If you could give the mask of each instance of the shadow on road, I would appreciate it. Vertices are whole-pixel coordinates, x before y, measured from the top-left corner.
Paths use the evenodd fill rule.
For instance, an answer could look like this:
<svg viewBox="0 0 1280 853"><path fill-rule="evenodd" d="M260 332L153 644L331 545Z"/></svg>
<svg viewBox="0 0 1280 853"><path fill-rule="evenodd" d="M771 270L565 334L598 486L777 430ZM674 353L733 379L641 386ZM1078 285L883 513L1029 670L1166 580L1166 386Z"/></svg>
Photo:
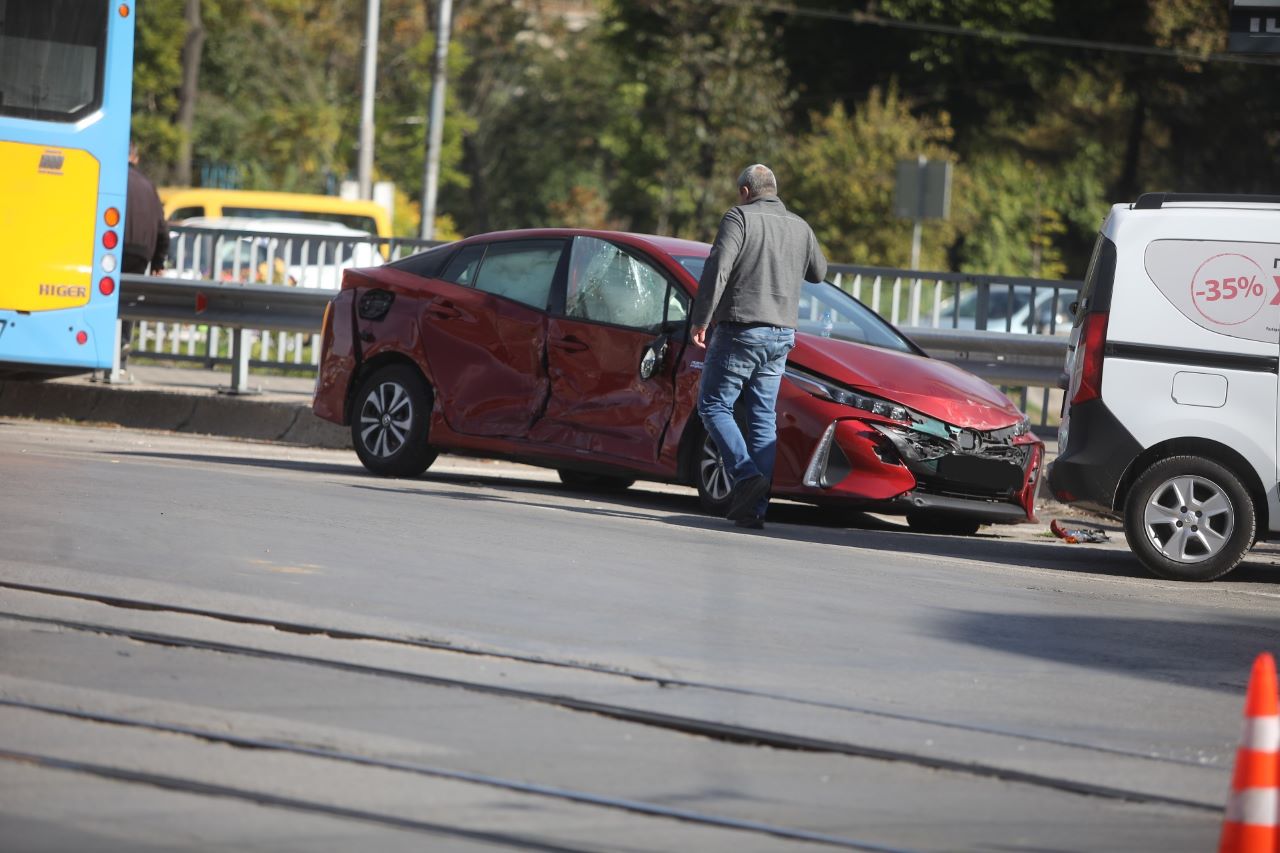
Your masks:
<svg viewBox="0 0 1280 853"><path fill-rule="evenodd" d="M943 614L935 629L935 637L1036 659L1106 671L1128 676L1210 690L1236 692L1246 688L1250 667L1259 650L1280 648L1280 627L1272 620L1241 618L1228 623L1184 621L1127 617L1064 616L1059 614L1001 613L954 611Z"/></svg>
<svg viewBox="0 0 1280 853"><path fill-rule="evenodd" d="M1034 542L1005 538L998 527L985 528L981 535L966 537L914 533L904 526L853 510L777 501L771 505L766 529L759 531L739 529L723 519L705 515L694 492L680 493L635 488L624 491L593 492L507 474L491 475L429 471L418 478L401 479L368 477L368 483L347 484L354 488L383 493L480 502L519 504L593 516L657 521L691 529L725 531L742 536L876 550L901 554L918 554L1064 572L1135 578L1153 577L1128 550L1066 544L1053 540ZM248 457L133 451L122 455L325 474L360 475L364 470L358 466ZM1280 585L1280 550L1265 545L1216 585L1251 584ZM582 498L582 503L549 502L535 497L550 493L559 498ZM453 491L423 488L432 483L463 487ZM506 493L469 491L477 487ZM1124 536L1113 531L1113 539Z"/></svg>

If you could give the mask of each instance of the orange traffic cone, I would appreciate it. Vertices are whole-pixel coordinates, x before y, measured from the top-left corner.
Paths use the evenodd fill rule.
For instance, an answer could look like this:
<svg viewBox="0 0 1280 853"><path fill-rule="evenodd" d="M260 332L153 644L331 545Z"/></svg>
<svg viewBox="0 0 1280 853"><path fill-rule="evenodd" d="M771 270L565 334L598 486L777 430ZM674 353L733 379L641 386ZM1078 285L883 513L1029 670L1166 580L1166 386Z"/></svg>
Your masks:
<svg viewBox="0 0 1280 853"><path fill-rule="evenodd" d="M1274 658L1268 653L1261 653L1255 661L1247 692L1244 729L1237 755L1220 843L1220 853L1276 853L1280 848L1280 834L1277 830L1277 819L1280 814L1280 707L1277 696L1277 678Z"/></svg>

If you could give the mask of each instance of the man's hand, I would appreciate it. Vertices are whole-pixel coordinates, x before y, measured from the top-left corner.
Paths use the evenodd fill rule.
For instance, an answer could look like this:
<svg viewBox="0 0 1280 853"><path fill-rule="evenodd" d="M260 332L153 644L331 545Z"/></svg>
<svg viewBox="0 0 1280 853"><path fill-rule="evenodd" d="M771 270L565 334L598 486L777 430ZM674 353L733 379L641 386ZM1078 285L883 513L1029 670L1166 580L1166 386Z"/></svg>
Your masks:
<svg viewBox="0 0 1280 853"><path fill-rule="evenodd" d="M707 326L693 326L691 329L691 341L699 346L706 347L706 340Z"/></svg>

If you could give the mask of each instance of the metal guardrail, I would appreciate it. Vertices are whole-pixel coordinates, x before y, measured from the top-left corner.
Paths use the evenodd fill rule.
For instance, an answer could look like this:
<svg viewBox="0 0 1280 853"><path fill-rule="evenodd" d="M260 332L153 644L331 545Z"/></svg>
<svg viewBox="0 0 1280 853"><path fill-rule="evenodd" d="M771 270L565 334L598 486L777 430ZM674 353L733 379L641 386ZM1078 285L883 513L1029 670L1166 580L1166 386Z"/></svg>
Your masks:
<svg viewBox="0 0 1280 853"><path fill-rule="evenodd" d="M1024 334L1065 334L1071 326L1070 304L1077 300L1083 282L1024 277L926 271L833 264L828 267L835 283L896 325L903 326L1003 331Z"/></svg>
<svg viewBox="0 0 1280 853"><path fill-rule="evenodd" d="M232 366L231 393L247 393L250 367L314 370L319 358L319 330L325 303L340 284L342 271L350 266L375 266L441 243L340 233L317 234L178 227L172 228L168 277L123 276L121 318L139 321L135 354ZM1081 282L834 264L830 268L834 282L895 324L933 356L955 363L1007 391L1043 433L1051 429L1060 399L1057 387L1071 318L1069 307L1078 297Z"/></svg>
<svg viewBox="0 0 1280 853"><path fill-rule="evenodd" d="M257 365L312 368L308 365L250 361L254 337L263 329L315 336L321 325L325 307L334 292L322 289L199 280L188 280L138 275L121 276L121 319L190 325L197 324L228 329L231 339L229 360L206 354L193 359L208 363L229 361L232 367L230 393L249 393L249 367ZM1052 394L1056 389L1066 351L1066 338L1055 335L1017 335L999 331L903 327L902 331L933 356L954 363L998 386L1021 389L1021 408L1026 411L1031 387L1041 389L1039 428L1047 429Z"/></svg>

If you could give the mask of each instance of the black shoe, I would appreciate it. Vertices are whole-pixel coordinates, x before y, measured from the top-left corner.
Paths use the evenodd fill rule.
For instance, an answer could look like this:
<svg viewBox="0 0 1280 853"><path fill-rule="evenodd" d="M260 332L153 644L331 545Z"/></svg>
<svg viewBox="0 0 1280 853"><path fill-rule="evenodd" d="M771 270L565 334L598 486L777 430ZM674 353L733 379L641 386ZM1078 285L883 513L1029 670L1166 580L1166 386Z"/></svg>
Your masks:
<svg viewBox="0 0 1280 853"><path fill-rule="evenodd" d="M768 495L770 487L769 481L761 475L756 475L745 479L735 485L729 496L729 506L726 516L729 520L737 521L754 517L758 503Z"/></svg>
<svg viewBox="0 0 1280 853"><path fill-rule="evenodd" d="M754 530L763 530L765 526L763 518L753 516L748 518L740 519L735 521L735 527L740 528Z"/></svg>

